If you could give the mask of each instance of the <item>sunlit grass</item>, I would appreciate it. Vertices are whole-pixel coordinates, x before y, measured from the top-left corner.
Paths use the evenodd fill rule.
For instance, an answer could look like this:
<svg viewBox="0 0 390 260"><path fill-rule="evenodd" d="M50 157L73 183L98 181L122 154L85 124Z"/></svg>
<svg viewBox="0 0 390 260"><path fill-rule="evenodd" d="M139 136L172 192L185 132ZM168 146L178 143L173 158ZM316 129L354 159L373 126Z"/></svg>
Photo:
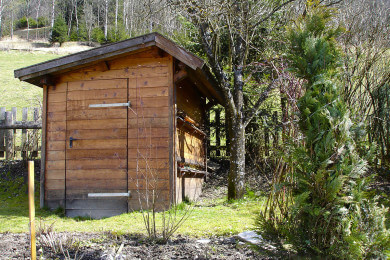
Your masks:
<svg viewBox="0 0 390 260"><path fill-rule="evenodd" d="M19 81L19 79L14 78L14 70L41 62L56 58L61 56L55 54L39 52L6 51L0 51L0 107L6 107L7 111L10 111L11 107L17 107L20 112L22 107L38 107L39 103L42 99L42 89L28 83ZM22 113L18 113L21 117Z"/></svg>
<svg viewBox="0 0 390 260"><path fill-rule="evenodd" d="M253 229L255 214L261 207L264 197L236 201L229 204L225 198L207 201L200 206L194 205L191 210L189 217L178 230L177 234L199 237L215 235L233 235L246 230ZM138 212L129 213L118 216L97 220L93 220L73 218L67 218L58 213L51 211L39 209L39 195L36 191L36 216L37 226L43 225L50 226L53 222L55 231L80 232L99 232L110 231L118 234L139 233L145 234L145 230L142 213ZM16 233L29 231L28 208L26 190L26 186L23 182L23 177L10 182L4 182L0 183L0 232L11 232ZM177 220L185 213L185 210L177 210ZM158 224L161 224L161 213L157 216Z"/></svg>

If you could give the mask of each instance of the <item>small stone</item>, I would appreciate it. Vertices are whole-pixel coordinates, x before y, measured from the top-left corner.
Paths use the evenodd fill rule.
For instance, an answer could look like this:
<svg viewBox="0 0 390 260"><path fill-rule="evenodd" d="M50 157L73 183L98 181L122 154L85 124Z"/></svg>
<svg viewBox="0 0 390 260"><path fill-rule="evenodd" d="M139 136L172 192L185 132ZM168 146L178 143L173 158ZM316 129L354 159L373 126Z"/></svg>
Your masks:
<svg viewBox="0 0 390 260"><path fill-rule="evenodd" d="M211 242L211 240L209 239L200 239L196 241L196 243L205 244L207 244Z"/></svg>
<svg viewBox="0 0 390 260"><path fill-rule="evenodd" d="M263 242L263 240L262 236L253 231L246 231L241 233L236 237L242 241L253 244L258 245Z"/></svg>

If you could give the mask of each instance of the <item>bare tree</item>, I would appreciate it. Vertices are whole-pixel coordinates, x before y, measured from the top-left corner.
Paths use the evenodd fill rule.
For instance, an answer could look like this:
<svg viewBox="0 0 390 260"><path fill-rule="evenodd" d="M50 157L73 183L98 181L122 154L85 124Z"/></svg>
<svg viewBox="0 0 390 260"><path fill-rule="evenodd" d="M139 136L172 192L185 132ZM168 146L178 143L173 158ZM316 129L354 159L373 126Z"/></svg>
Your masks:
<svg viewBox="0 0 390 260"><path fill-rule="evenodd" d="M51 11L51 16L50 29L51 27L50 34L50 38L52 34L52 30L54 26L55 14L55 0L52 0Z"/></svg>
<svg viewBox="0 0 390 260"><path fill-rule="evenodd" d="M273 1L240 1L220 0L216 1L208 0L198 2L184 0L179 2L183 10L183 15L189 18L198 30L200 40L212 71L218 83L219 89L223 96L230 142L230 167L228 181L228 199L242 198L245 190L245 128L251 120L258 112L259 108L266 99L277 83L277 79L272 77L272 71L269 78L265 77L266 73L258 73L266 69L259 63L255 63L255 58L260 60L266 58L255 41L255 37L264 37L261 32L267 29L269 21L277 14L279 14L295 0ZM258 92L256 100L247 95L246 90L250 85L255 85Z"/></svg>

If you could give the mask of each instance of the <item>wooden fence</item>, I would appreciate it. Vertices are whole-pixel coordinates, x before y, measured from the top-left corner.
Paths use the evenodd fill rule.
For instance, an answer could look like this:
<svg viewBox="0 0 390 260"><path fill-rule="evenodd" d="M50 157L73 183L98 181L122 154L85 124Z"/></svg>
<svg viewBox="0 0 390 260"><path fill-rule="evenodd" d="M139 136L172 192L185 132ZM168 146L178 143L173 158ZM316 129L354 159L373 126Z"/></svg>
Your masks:
<svg viewBox="0 0 390 260"><path fill-rule="evenodd" d="M41 123L41 118L40 113L41 109L37 108L23 108L22 111L21 121L17 121L18 116L18 112L17 108L12 108L11 111L6 111L5 107L0 107L0 159L12 160L13 159L20 158L25 159L38 157L38 151L40 151Z"/></svg>
<svg viewBox="0 0 390 260"><path fill-rule="evenodd" d="M208 150L208 158L219 159L227 158L229 154L228 153L228 139L229 141L227 130L224 110L220 107L215 107L210 109L208 113L208 130L209 134L208 147L207 152Z"/></svg>

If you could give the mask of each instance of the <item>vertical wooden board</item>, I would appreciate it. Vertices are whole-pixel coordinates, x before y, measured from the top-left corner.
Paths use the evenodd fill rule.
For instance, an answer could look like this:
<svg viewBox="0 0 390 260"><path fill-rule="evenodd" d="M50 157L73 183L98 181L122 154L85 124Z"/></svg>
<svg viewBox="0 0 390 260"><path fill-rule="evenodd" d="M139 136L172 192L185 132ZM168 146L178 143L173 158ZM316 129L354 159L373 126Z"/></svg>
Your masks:
<svg viewBox="0 0 390 260"><path fill-rule="evenodd" d="M175 187L175 183L177 170L176 171L177 163L176 165L175 147L175 143L176 121L176 91L173 78L174 76L174 61L172 56L169 56L170 63L169 66L168 80L169 102L169 141L169 176L170 174L169 183L169 196L170 204L174 204L176 199L175 191L176 191Z"/></svg>

